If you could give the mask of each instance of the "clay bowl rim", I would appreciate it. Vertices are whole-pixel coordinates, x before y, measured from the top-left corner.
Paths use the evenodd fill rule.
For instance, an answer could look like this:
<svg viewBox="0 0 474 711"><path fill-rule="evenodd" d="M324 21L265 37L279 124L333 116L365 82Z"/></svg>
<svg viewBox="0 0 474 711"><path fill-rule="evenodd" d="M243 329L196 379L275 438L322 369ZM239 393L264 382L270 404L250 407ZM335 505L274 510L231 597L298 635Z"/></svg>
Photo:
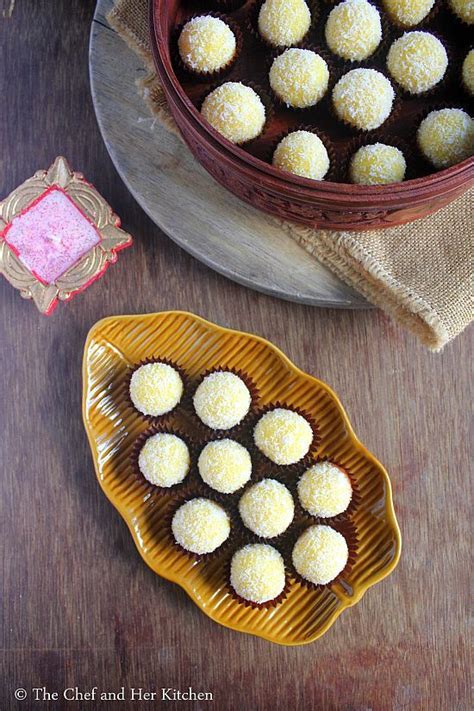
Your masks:
<svg viewBox="0 0 474 711"><path fill-rule="evenodd" d="M186 121L194 124L194 130L206 133L206 140L210 147L233 164L240 163L240 168L244 167L263 175L274 182L284 186L285 190L296 189L301 199L302 193L307 197L344 197L350 201L366 201L369 197L381 199L384 203L405 198L412 204L416 201L433 197L433 190L438 194L440 190L447 193L463 184L467 187L474 178L474 155L453 166L425 176L397 183L375 186L359 186L348 183L325 181L317 181L288 173L288 179L284 173L246 151L224 137L204 120L185 92L174 72L171 62L168 37L164 35L159 17L158 6L167 7L167 0L149 0L149 25L153 59L155 66L168 99L174 100L175 108L187 113ZM471 168L473 175L469 175Z"/></svg>

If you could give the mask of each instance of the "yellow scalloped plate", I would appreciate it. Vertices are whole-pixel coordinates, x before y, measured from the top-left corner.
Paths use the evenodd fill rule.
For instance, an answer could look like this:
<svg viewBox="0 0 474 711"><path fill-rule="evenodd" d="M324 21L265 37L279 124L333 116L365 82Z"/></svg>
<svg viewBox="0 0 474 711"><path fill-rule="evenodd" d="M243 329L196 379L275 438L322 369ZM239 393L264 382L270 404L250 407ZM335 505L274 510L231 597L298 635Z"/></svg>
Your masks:
<svg viewBox="0 0 474 711"><path fill-rule="evenodd" d="M110 317L97 322L88 334L83 361L83 417L99 482L105 494L127 523L136 545L145 562L159 575L180 585L203 612L218 623L239 631L253 634L283 645L299 645L314 641L327 631L342 611L359 601L368 588L384 578L395 568L400 555L401 538L393 507L390 481L386 470L358 440L336 395L326 384L300 370L274 345L257 336L220 327L190 313L171 311L154 314ZM131 365L149 356L173 359L193 377L209 368L225 366L245 370L257 384L263 404L278 401L301 408L311 413L319 424L322 442L319 454L332 457L349 469L357 482L361 500L351 518L357 529L359 542L356 562L349 573L339 582L319 590L310 590L292 580L288 597L274 609L254 609L240 604L229 594L226 584L226 566L220 557L207 562L191 560L168 541L164 515L169 498L155 493L133 476L128 462L134 439L147 427L136 415L124 396L124 382Z"/></svg>

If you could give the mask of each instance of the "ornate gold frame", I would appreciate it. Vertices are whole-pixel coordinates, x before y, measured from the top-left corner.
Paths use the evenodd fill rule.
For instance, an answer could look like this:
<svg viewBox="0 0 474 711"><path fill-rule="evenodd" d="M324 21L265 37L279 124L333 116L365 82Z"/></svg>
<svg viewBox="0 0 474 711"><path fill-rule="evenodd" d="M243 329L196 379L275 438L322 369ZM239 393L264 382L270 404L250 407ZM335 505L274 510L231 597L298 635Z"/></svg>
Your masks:
<svg viewBox="0 0 474 711"><path fill-rule="evenodd" d="M109 265L117 261L117 252L132 245L132 237L120 228L120 220L107 203L90 183L85 180L82 174L71 170L66 159L60 156L54 162L47 171L39 171L14 190L7 198L0 203L0 271L5 277L20 293L23 298L32 299L41 313L49 315L60 301L66 301L101 276ZM27 268L14 253L2 236L10 222L51 186L56 186L64 190L82 212L94 223L101 237L100 242L87 253L52 284L44 284L34 275Z"/></svg>

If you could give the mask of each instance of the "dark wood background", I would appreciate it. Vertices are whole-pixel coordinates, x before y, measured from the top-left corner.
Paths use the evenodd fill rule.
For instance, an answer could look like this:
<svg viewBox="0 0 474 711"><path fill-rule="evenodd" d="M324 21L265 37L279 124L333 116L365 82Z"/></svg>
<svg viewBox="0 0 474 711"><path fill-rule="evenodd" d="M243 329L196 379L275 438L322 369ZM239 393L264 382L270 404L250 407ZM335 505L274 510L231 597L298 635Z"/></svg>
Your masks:
<svg viewBox="0 0 474 711"><path fill-rule="evenodd" d="M0 708L151 708L152 704L32 703L32 686L60 692L66 687L107 690L172 687L213 692L215 709L342 709L346 711L470 708L467 625L471 554L469 516L471 462L468 429L471 402L469 360L472 332L463 335L437 356L429 353L379 311L349 312L311 308L283 302L247 290L210 271L175 246L141 211L117 176L100 138L90 98L87 68L88 38L94 0L16 0L11 18L0 18L0 195L4 196L36 170L47 167L58 153L66 156L75 169L83 171L112 205L137 241L104 278L49 318L42 317L4 281L0 281L2 362L1 437L3 591ZM158 578L143 564L123 521L103 496L96 481L81 419L81 356L86 333L93 323L104 315L153 311L174 308L188 309L224 325L250 330L270 339L304 369L327 381L339 394L360 437L386 465L392 477L396 507L405 547L395 574L370 590L358 606L346 612L320 641L302 648L284 648L219 627L199 612L180 589ZM12 695L18 686L26 689L30 698L17 704Z"/></svg>

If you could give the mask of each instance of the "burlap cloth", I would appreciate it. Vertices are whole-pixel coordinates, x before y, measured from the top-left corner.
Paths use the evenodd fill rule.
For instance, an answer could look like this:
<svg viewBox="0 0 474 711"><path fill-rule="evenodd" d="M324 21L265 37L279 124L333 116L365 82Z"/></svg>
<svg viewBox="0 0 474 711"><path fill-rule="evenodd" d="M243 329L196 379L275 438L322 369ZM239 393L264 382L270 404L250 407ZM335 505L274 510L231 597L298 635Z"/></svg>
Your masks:
<svg viewBox="0 0 474 711"><path fill-rule="evenodd" d="M412 332L430 349L437 351L466 328L474 317L473 271L474 215L474 189L431 217L404 226L379 231L361 232L333 232L313 229L282 221L282 228L305 249L371 302L385 310L397 321ZM148 12L148 0L115 0L115 8L107 15L110 24L139 56L149 71L148 76L139 82L138 88L153 114L172 132L179 134L154 71L149 39Z"/></svg>

